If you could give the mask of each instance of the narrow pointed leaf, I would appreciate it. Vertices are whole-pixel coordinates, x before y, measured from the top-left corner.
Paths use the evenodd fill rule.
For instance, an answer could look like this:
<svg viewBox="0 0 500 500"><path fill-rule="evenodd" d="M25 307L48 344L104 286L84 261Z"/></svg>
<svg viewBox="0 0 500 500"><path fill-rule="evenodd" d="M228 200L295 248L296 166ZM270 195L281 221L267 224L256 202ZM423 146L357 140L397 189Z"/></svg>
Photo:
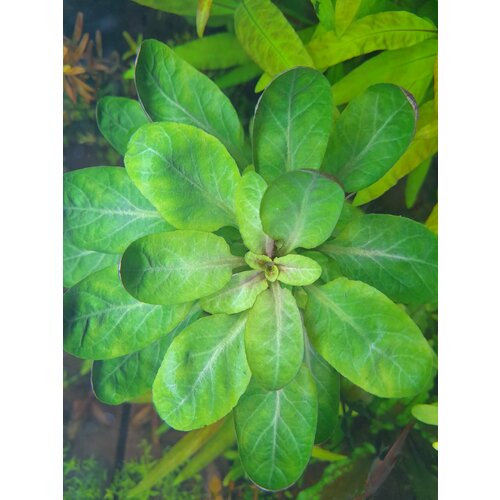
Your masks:
<svg viewBox="0 0 500 500"><path fill-rule="evenodd" d="M210 17L212 6L212 0L198 0L198 5L196 13L196 28L198 37L202 38L208 21Z"/></svg>
<svg viewBox="0 0 500 500"><path fill-rule="evenodd" d="M198 4L198 0L132 0L141 5L162 11L179 15L194 17L196 14ZM212 8L212 15L217 16L231 15L235 9L225 5L219 5L216 1Z"/></svg>
<svg viewBox="0 0 500 500"><path fill-rule="evenodd" d="M261 73L261 69L253 62L248 62L228 71L221 75L214 78L214 81L220 89L225 89L248 82L258 77Z"/></svg>
<svg viewBox="0 0 500 500"><path fill-rule="evenodd" d="M280 10L269 0L243 0L235 12L235 32L240 43L252 59L269 75L273 76L287 69L297 66L313 66L312 60L299 37Z"/></svg>
<svg viewBox="0 0 500 500"><path fill-rule="evenodd" d="M267 281L263 271L246 271L233 275L231 279L224 288L214 294L202 299L200 303L203 309L212 314L222 313L229 314L239 313L252 307L258 295L268 287Z"/></svg>
<svg viewBox="0 0 500 500"><path fill-rule="evenodd" d="M332 143L325 156L322 168L340 180L347 192L358 191L372 184L383 176L397 161L403 154L410 143L415 132L416 112L414 101L400 88L390 84L378 84L371 87L350 102L341 115L337 122L332 135Z"/></svg>
<svg viewBox="0 0 500 500"><path fill-rule="evenodd" d="M190 303L172 306L158 306L141 303L128 294L120 282L117 267L111 266L87 277L64 294L64 337L63 344L66 351L80 358L98 360L115 358L142 349L172 330L188 314Z"/></svg>
<svg viewBox="0 0 500 500"><path fill-rule="evenodd" d="M407 178L405 188L405 203L407 208L412 208L417 200L421 189L424 183L432 163L432 157L425 160L421 163L412 171L410 173Z"/></svg>
<svg viewBox="0 0 500 500"><path fill-rule="evenodd" d="M275 283L267 290L261 293L257 298L254 305L248 314L248 319L245 334L245 346L247 358L254 378L264 387L268 389L278 389L290 382L295 376L300 368L304 353L304 344L300 314L294 298L291 292Z"/></svg>
<svg viewBox="0 0 500 500"><path fill-rule="evenodd" d="M267 184L261 176L255 172L249 171L243 175L236 190L235 200L236 210L236 216L240 233L247 248L257 254L261 254L272 251L273 244L273 240L267 236L264 232L260 218L260 207L263 195L267 188Z"/></svg>
<svg viewBox="0 0 500 500"><path fill-rule="evenodd" d="M142 125L149 122L148 118L145 114L139 102L127 98L106 96L100 99L97 104L96 111L98 127L102 134L115 149L123 156L126 152L128 141L135 131Z"/></svg>
<svg viewBox="0 0 500 500"><path fill-rule="evenodd" d="M256 170L269 182L289 171L305 168L318 170L321 165L330 134L333 117L333 107L332 96L329 81L318 71L310 68L298 67L285 72L276 77L265 90L257 104L253 128L253 157Z"/></svg>
<svg viewBox="0 0 500 500"><path fill-rule="evenodd" d="M393 300L404 303L427 303L437 301L437 264L438 252L436 236L423 225L407 218L389 215L369 214L355 220L348 224L338 237L321 246L320 250L335 260L344 274L349 278L363 281L377 288Z"/></svg>
<svg viewBox="0 0 500 500"><path fill-rule="evenodd" d="M293 381L280 390L274 391L267 391L258 384L256 380L252 380L247 390L238 403L234 411L234 418L239 451L243 466L252 481L262 488L273 491L284 489L290 486L299 479L305 469L310 458L314 440L317 417L317 397L313 379L307 367L303 366Z"/></svg>
<svg viewBox="0 0 500 500"><path fill-rule="evenodd" d="M153 399L158 413L169 425L178 430L189 430L213 423L230 412L246 389L251 375L245 356L244 341L246 315L212 315L198 320L187 328L172 343L159 370L153 386Z"/></svg>
<svg viewBox="0 0 500 500"><path fill-rule="evenodd" d="M109 254L86 250L82 249L75 245L67 238L65 238L63 248L63 286L68 288L73 286L80 281L93 273L105 268L113 264L117 264L120 259L120 255L116 254Z"/></svg>
<svg viewBox="0 0 500 500"><path fill-rule="evenodd" d="M433 232L437 234L438 232L438 204L436 203L431 212L425 223L426 226Z"/></svg>
<svg viewBox="0 0 500 500"><path fill-rule="evenodd" d="M125 160L126 169L134 183L144 195L172 225L179 229L194 229L208 231L213 231L227 225L235 225L234 196L240 177L236 164L222 144L217 139L198 128L187 125L172 123L156 123L142 126L130 141Z"/></svg>
<svg viewBox="0 0 500 500"><path fill-rule="evenodd" d="M275 258L274 263L278 266L279 272L278 280L284 283L293 286L304 286L312 284L321 276L322 270L320 265L312 259L302 255L292 255L291 254L283 257Z"/></svg>
<svg viewBox="0 0 500 500"><path fill-rule="evenodd" d="M131 242L140 237L152 233L171 230L172 226L165 221L158 212L140 192L122 167L93 167L73 171L64 174L64 224L65 238L71 241L80 248L107 253L122 253Z"/></svg>
<svg viewBox="0 0 500 500"><path fill-rule="evenodd" d="M361 3L362 3L362 0L336 0L335 7L335 31L337 36L341 37L354 20Z"/></svg>
<svg viewBox="0 0 500 500"><path fill-rule="evenodd" d="M244 133L236 111L229 100L211 80L184 61L168 46L155 40L147 40L142 43L136 63L135 80L139 98L146 111L153 121L168 121L186 124L198 127L219 139L242 167L246 167L247 161L244 151Z"/></svg>
<svg viewBox="0 0 500 500"><path fill-rule="evenodd" d="M161 304L181 303L207 296L223 288L231 280L232 268L237 266L242 259L232 256L228 245L223 238L210 233L195 231L176 231L168 233L160 233L136 240L125 252L120 263L120 275L123 284L130 294L143 302Z"/></svg>
<svg viewBox="0 0 500 500"><path fill-rule="evenodd" d="M266 191L262 200L260 212L264 230L270 236L277 241L280 255L286 254L298 247L313 248L325 241L331 234L339 217L344 200L344 193L338 184L318 172L312 171L297 171L287 173L274 181Z"/></svg>
<svg viewBox="0 0 500 500"><path fill-rule="evenodd" d="M166 352L175 337L189 325L198 319L202 313L200 307L196 305L188 313L186 317L171 331L141 350L114 359L95 361L92 366L92 387L97 398L107 404L116 405L129 401L142 395L152 388L152 384Z"/></svg>
<svg viewBox="0 0 500 500"><path fill-rule="evenodd" d="M351 24L341 37L331 30L311 40L307 47L316 68L324 68L329 67L358 56L379 50L393 50L411 46L415 44L431 38L437 38L437 29L432 22L405 11L398 11L394 12L381 12L376 14L365 16Z"/></svg>
<svg viewBox="0 0 500 500"><path fill-rule="evenodd" d="M321 287L312 286L307 289L309 295L305 315L305 321L308 334L315 349L342 375L366 391L381 397L397 398L415 395L425 389L434 372L434 355L425 338L415 324L406 313L379 291L364 283L343 278L339 278Z"/></svg>

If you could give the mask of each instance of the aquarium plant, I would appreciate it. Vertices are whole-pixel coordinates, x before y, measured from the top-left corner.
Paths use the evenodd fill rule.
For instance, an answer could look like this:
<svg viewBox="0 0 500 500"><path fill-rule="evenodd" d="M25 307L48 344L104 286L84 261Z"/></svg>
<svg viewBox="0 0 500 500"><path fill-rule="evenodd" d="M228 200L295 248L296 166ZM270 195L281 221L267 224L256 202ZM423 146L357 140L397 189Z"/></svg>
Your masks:
<svg viewBox="0 0 500 500"><path fill-rule="evenodd" d="M409 92L393 84L375 84L350 101L339 116L335 116L330 83L318 69L297 66L274 77L258 101L248 138L230 101L214 83L157 40L143 41L134 70L139 101L108 96L97 104L98 128L124 158L125 167L98 166L64 174L65 279L64 312L64 350L81 358L94 360L91 380L97 397L108 404L119 404L151 392L156 411L170 427L187 432L226 419L234 425L242 466L250 479L265 490L281 490L295 483L307 466L314 444L328 440L338 423L340 376L381 399L414 396L432 387L436 371L435 354L405 307L437 302L437 236L420 223L399 216L364 213L345 199L381 179L406 151L416 131L417 107Z"/></svg>

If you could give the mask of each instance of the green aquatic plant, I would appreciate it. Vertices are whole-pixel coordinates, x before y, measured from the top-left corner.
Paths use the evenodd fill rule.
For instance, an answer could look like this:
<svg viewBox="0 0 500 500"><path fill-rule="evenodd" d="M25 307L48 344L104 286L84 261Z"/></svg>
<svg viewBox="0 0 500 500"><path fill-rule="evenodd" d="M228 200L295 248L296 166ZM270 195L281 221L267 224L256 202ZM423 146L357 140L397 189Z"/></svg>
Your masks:
<svg viewBox="0 0 500 500"><path fill-rule="evenodd" d="M206 426L232 415L242 466L252 481L270 491L289 487L303 474L314 444L327 440L338 422L340 375L379 398L400 398L419 394L432 386L435 373L435 354L403 305L437 302L437 236L423 225L404 217L363 213L346 201L346 194L360 191L384 176L406 151L416 131L416 103L406 91L392 84L375 84L350 102L337 118L334 113L330 83L318 70L299 66L275 76L258 101L249 142L230 101L214 83L160 42L149 40L142 43L134 71L139 101L109 97L98 102L98 124L105 138L125 157L125 167L94 167L65 174L65 285L71 287L64 295L64 348L73 355L93 360L92 381L96 396L110 405L129 401L151 390L155 408L168 425L184 432Z"/></svg>

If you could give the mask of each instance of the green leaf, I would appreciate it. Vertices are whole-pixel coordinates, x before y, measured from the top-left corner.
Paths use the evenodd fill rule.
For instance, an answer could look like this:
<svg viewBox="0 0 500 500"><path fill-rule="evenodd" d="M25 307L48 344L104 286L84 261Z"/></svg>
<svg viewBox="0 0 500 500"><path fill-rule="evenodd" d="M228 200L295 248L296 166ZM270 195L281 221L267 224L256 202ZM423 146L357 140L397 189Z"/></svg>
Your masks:
<svg viewBox="0 0 500 500"><path fill-rule="evenodd" d="M436 203L431 212L425 223L425 224L430 230L436 234L438 233L438 203Z"/></svg>
<svg viewBox="0 0 500 500"><path fill-rule="evenodd" d="M149 390L150 391L155 377L167 350L174 338L190 324L198 319L202 312L199 306L195 305L181 322L170 332L141 350L114 359L95 361L92 366L92 388L97 398L107 404L117 405L141 396Z"/></svg>
<svg viewBox="0 0 500 500"><path fill-rule="evenodd" d="M402 178L414 170L425 160L431 157L437 152L438 146L438 122L434 110L434 101L429 101L422 106L419 118L417 124L416 134L405 153L400 158L385 175L376 182L359 192L358 192L352 204L359 206L379 197L395 185Z"/></svg>
<svg viewBox="0 0 500 500"><path fill-rule="evenodd" d="M307 289L309 296L305 313L305 322L308 334L315 349L342 375L366 391L380 397L396 398L416 395L424 389L434 373L434 354L418 328L405 312L377 290L359 281L351 281L345 278L340 278L320 287L311 286Z"/></svg>
<svg viewBox="0 0 500 500"><path fill-rule="evenodd" d="M172 230L170 226L134 185L122 167L91 167L64 173L64 237L80 248L107 253L122 253L131 242L140 237L152 233Z"/></svg>
<svg viewBox="0 0 500 500"><path fill-rule="evenodd" d="M332 368L314 349L306 337L305 360L306 364L309 368L315 383L317 391L318 403L318 418L316 430L315 443L321 443L327 440L334 432L339 422L340 386L340 377L337 371Z"/></svg>
<svg viewBox="0 0 500 500"><path fill-rule="evenodd" d="M307 367L303 366L298 374L288 385L277 391L267 391L258 384L256 380L252 380L247 390L233 411L239 451L243 466L252 481L262 488L273 491L284 489L290 486L299 479L306 467L310 457L314 440L317 418L317 397L313 379Z"/></svg>
<svg viewBox="0 0 500 500"><path fill-rule="evenodd" d="M344 200L344 193L338 184L327 177L316 171L301 171L290 172L280 177L273 182L266 191L262 200L260 212L264 231L276 241L280 255L285 255L297 247L314 248L326 240L331 234L339 217Z"/></svg>
<svg viewBox="0 0 500 500"><path fill-rule="evenodd" d="M172 427L178 430L189 430L213 423L230 412L246 389L251 375L245 356L244 339L246 315L212 315L198 320L187 328L172 343L159 370L153 385L153 399L159 415Z"/></svg>
<svg viewBox="0 0 500 500"><path fill-rule="evenodd" d="M407 90L414 96L417 103L421 102L432 80L437 53L437 39L430 39L409 47L396 50L386 51L368 60L357 67L333 85L332 90L336 105L341 105L348 102L371 86L378 83L391 83Z"/></svg>
<svg viewBox="0 0 500 500"><path fill-rule="evenodd" d="M363 17L350 25L343 35L339 36L332 31L326 32L312 39L307 48L316 68L326 68L361 55L380 50L393 50L411 46L430 38L437 39L437 29L432 22L405 11L383 12Z"/></svg>
<svg viewBox="0 0 500 500"><path fill-rule="evenodd" d="M362 0L336 0L335 9L335 29L337 36L341 37L354 20L362 2Z"/></svg>
<svg viewBox="0 0 500 500"><path fill-rule="evenodd" d="M252 307L258 295L268 287L265 275L262 271L257 271L253 270L239 273L234 275L226 286L214 294L202 299L200 303L203 309L212 314L222 313L229 314L239 313Z"/></svg>
<svg viewBox="0 0 500 500"><path fill-rule="evenodd" d="M322 270L320 265L310 258L300 255L291 255L293 254L282 257L274 258L274 263L278 266L279 272L278 280L292 286L304 286L312 284L321 276Z"/></svg>
<svg viewBox="0 0 500 500"><path fill-rule="evenodd" d="M110 144L123 156L126 151L128 142L133 133L142 125L149 122L148 118L145 114L139 102L128 98L105 96L98 101L96 109L97 123L100 131Z"/></svg>
<svg viewBox="0 0 500 500"><path fill-rule="evenodd" d="M184 61L168 46L155 40L146 40L141 45L136 64L135 79L139 99L153 122L168 121L192 125L202 129L220 140L241 166L245 167L248 163L244 149L244 133L236 111L229 100L211 80Z"/></svg>
<svg viewBox="0 0 500 500"><path fill-rule="evenodd" d="M305 168L312 169L320 168L330 135L333 118L333 106L331 90L328 80L318 71L310 68L298 67L285 72L276 77L265 90L257 104L253 127L253 159L256 170L269 182L289 171Z"/></svg>
<svg viewBox="0 0 500 500"><path fill-rule="evenodd" d="M119 254L106 254L82 249L72 243L68 238L64 238L63 249L63 285L67 288L71 287L80 281L93 273L105 268L113 264L117 264L120 258Z"/></svg>
<svg viewBox="0 0 500 500"><path fill-rule="evenodd" d="M343 276L343 274L337 264L334 260L323 253L316 251L303 251L302 254L318 263L322 269L321 280L326 283L336 278Z"/></svg>
<svg viewBox="0 0 500 500"><path fill-rule="evenodd" d="M242 177L236 190L235 198L236 216L240 232L246 247L256 254L271 253L273 248L274 242L264 232L260 218L260 207L263 195L267 188L267 185L260 175L252 171L248 171Z"/></svg>
<svg viewBox="0 0 500 500"><path fill-rule="evenodd" d="M371 87L351 101L340 116L333 131L331 148L327 150L322 168L338 178L343 184L346 192L358 191L372 184L383 176L400 158L410 143L415 132L416 114L415 104L402 88L390 84L378 84Z"/></svg>
<svg viewBox="0 0 500 500"><path fill-rule="evenodd" d="M418 404L413 406L411 410L412 415L418 420L426 424L431 425L438 426L438 407L437 403L435 404Z"/></svg>
<svg viewBox="0 0 500 500"><path fill-rule="evenodd" d="M195 16L197 10L198 0L132 0L141 5L162 11L184 16ZM234 11L234 7L227 5L233 2L227 2L224 4L215 0L212 9L212 15L215 16L231 15Z"/></svg>
<svg viewBox="0 0 500 500"><path fill-rule="evenodd" d="M222 144L214 137L200 129L187 125L169 122L149 124L142 127L131 138L125 159L126 168L131 178L140 190L172 225L179 229L190 229L213 231L227 225L235 225L234 196L240 177L237 166Z"/></svg>
<svg viewBox="0 0 500 500"><path fill-rule="evenodd" d="M202 38L208 21L210 17L212 6L212 0L198 0L198 4L196 14L196 29L198 37Z"/></svg>
<svg viewBox="0 0 500 500"><path fill-rule="evenodd" d="M332 0L310 0L313 6L319 21L322 26L327 30L333 30L335 22L335 14Z"/></svg>
<svg viewBox="0 0 500 500"><path fill-rule="evenodd" d="M255 63L251 62L237 67L219 76L214 77L214 81L220 89L225 89L234 86L245 83L255 78L261 74L261 70Z"/></svg>
<svg viewBox="0 0 500 500"><path fill-rule="evenodd" d="M264 387L268 389L279 389L291 381L295 376L300 368L304 354L304 343L300 313L292 293L275 282L269 289L262 292L257 298L252 308L249 312L245 335L245 346L248 363L251 369L253 377Z"/></svg>
<svg viewBox="0 0 500 500"><path fill-rule="evenodd" d="M225 69L245 64L249 64L250 60L246 53L240 45L234 34L225 32L208 35L201 39L192 40L184 44L173 47L175 54L194 67L199 70L214 70Z"/></svg>
<svg viewBox="0 0 500 500"><path fill-rule="evenodd" d="M126 292L119 280L118 269L114 266L110 266L84 279L64 294L64 339L63 344L66 351L80 358L98 360L115 358L140 350L158 339L174 328L188 314L190 303L167 307L140 303Z"/></svg>
<svg viewBox="0 0 500 500"><path fill-rule="evenodd" d="M407 208L412 208L417 200L418 196L428 174L432 161L432 157L425 160L413 170L409 174L406 181L405 192L405 203Z"/></svg>
<svg viewBox="0 0 500 500"><path fill-rule="evenodd" d="M131 244L122 257L120 271L122 283L131 295L144 302L156 304L168 304L181 303L207 296L221 289L231 280L232 268L241 264L242 259L231 255L228 244L220 237L213 234L197 231L175 231L168 233L159 233L142 238Z"/></svg>
<svg viewBox="0 0 500 500"><path fill-rule="evenodd" d="M251 58L267 73L272 76L296 66L313 66L312 60L299 37L280 10L269 0L243 0L235 12L235 32L240 43Z"/></svg>
<svg viewBox="0 0 500 500"><path fill-rule="evenodd" d="M436 236L423 225L407 218L389 215L368 214L349 223L338 237L326 243L318 249L335 260L346 277L363 281L377 288L393 300L407 304L437 302L437 264L438 252Z"/></svg>

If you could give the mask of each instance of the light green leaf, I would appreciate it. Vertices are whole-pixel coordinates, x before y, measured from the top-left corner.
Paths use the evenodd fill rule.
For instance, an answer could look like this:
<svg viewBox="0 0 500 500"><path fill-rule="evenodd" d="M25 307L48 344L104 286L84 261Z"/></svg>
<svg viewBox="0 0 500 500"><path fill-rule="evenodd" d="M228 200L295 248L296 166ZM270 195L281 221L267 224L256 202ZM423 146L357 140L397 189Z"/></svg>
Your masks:
<svg viewBox="0 0 500 500"><path fill-rule="evenodd" d="M246 315L212 315L198 320L187 328L174 340L167 353L153 385L153 399L159 415L172 427L178 430L189 430L213 423L229 413L246 389L251 375L245 356L244 339Z"/></svg>
<svg viewBox="0 0 500 500"><path fill-rule="evenodd" d="M418 420L426 424L431 425L438 426L438 407L437 403L435 404L418 404L413 406L411 410L412 415Z"/></svg>
<svg viewBox="0 0 500 500"><path fill-rule="evenodd" d="M239 313L252 307L258 295L268 287L267 281L263 272L253 270L243 272L233 275L231 279L226 286L214 294L202 299L200 303L203 309L212 314L222 313L229 314Z"/></svg>
<svg viewBox="0 0 500 500"><path fill-rule="evenodd" d="M437 29L432 22L405 11L383 12L363 17L350 25L343 35L339 36L332 31L327 32L312 39L307 48L316 68L326 68L361 55L380 50L392 50L410 46L430 38L437 38Z"/></svg>
<svg viewBox="0 0 500 500"><path fill-rule="evenodd" d="M318 404L318 418L316 430L315 443L321 443L327 440L334 432L339 422L340 386L340 378L339 373L330 366L314 349L306 337L305 358L305 362L311 372L317 390Z"/></svg>
<svg viewBox="0 0 500 500"><path fill-rule="evenodd" d="M391 83L399 86L410 92L420 104L432 80L437 53L437 39L430 39L409 47L396 50L386 51L368 60L357 67L333 85L332 90L336 105L341 105L348 102L371 86L378 83Z"/></svg>
<svg viewBox="0 0 500 500"><path fill-rule="evenodd" d="M125 160L126 170L139 189L171 224L179 229L190 229L213 231L227 225L235 225L234 196L240 177L237 166L222 144L214 137L193 126L169 122L149 124L142 127L131 138Z"/></svg>
<svg viewBox="0 0 500 500"><path fill-rule="evenodd" d="M322 271L321 267L318 263L311 259L302 255L294 255L290 254L282 257L275 258L274 262L278 267L279 271L278 280L284 283L293 286L304 286L312 284L321 276Z"/></svg>
<svg viewBox="0 0 500 500"><path fill-rule="evenodd" d="M432 231L437 234L438 232L438 203L436 203L431 212L431 213L425 223L426 226Z"/></svg>
<svg viewBox="0 0 500 500"><path fill-rule="evenodd" d="M335 23L335 14L333 4L333 0L310 0L313 6L319 21L322 26L327 30L333 30Z"/></svg>
<svg viewBox="0 0 500 500"><path fill-rule="evenodd" d="M355 219L362 217L365 213L360 208L353 206L353 204L346 201L343 206L337 223L331 236L337 236L349 223Z"/></svg>
<svg viewBox="0 0 500 500"><path fill-rule="evenodd" d="M246 53L240 45L234 34L225 32L208 35L201 39L192 40L184 44L176 46L172 48L176 55L199 70L214 70L225 69L245 64L249 64L251 62Z"/></svg>
<svg viewBox="0 0 500 500"><path fill-rule="evenodd" d="M131 242L140 237L152 233L173 229L133 184L124 168L119 167L91 167L64 173L64 224L65 238L71 241L80 248L107 253L122 253Z"/></svg>
<svg viewBox="0 0 500 500"><path fill-rule="evenodd" d="M266 191L262 200L260 212L264 231L276 241L280 255L285 255L297 247L314 248L326 240L331 234L339 217L344 200L344 193L337 183L318 172L301 170L287 173L274 181Z"/></svg>
<svg viewBox="0 0 500 500"><path fill-rule="evenodd" d="M269 182L287 172L303 168L314 169L320 168L330 135L333 118L333 104L329 82L319 71L309 68L300 67L289 70L276 77L265 90L256 107L253 129L253 159L256 170Z"/></svg>
<svg viewBox="0 0 500 500"><path fill-rule="evenodd" d="M82 249L72 243L68 238L64 238L63 249L63 286L68 288L73 286L80 281L93 273L119 262L120 255L116 254L106 254Z"/></svg>
<svg viewBox="0 0 500 500"><path fill-rule="evenodd" d="M142 125L149 122L148 118L145 114L139 102L128 98L105 96L98 101L96 109L97 123L100 131L110 144L123 156L126 151L128 142L133 133Z"/></svg>
<svg viewBox="0 0 500 500"><path fill-rule="evenodd" d="M298 374L288 385L277 391L267 391L258 384L256 380L252 380L246 392L241 398L233 412L240 456L244 469L252 481L262 488L273 491L284 489L290 486L299 479L305 469L310 458L314 440L317 418L317 397L313 379L307 367L303 366Z"/></svg>
<svg viewBox="0 0 500 500"><path fill-rule="evenodd" d="M269 0L243 0L235 12L235 32L240 43L251 58L267 73L272 76L296 66L304 66L313 67L312 60L299 37L280 10Z"/></svg>
<svg viewBox="0 0 500 500"><path fill-rule="evenodd" d="M414 169L410 173L407 178L405 188L405 203L407 208L412 208L417 200L418 196L428 174L432 161L432 157L425 160Z"/></svg>
<svg viewBox="0 0 500 500"><path fill-rule="evenodd" d="M252 252L247 252L244 257L245 263L251 268L255 270L260 270L265 271L266 267L270 267L273 263L272 259L266 255L259 255Z"/></svg>
<svg viewBox="0 0 500 500"><path fill-rule="evenodd" d="M236 216L240 232L246 247L256 254L271 253L274 243L264 232L260 218L260 207L263 195L267 188L267 184L261 176L255 172L249 171L242 176L237 188L235 196Z"/></svg>
<svg viewBox="0 0 500 500"><path fill-rule="evenodd" d="M231 255L228 244L220 237L210 233L195 231L176 231L168 233L160 233L141 238L130 245L123 255L120 266L120 274L123 285L131 295L144 302L156 304L168 304L181 303L207 296L223 288L231 280L232 268L242 264L242 259Z"/></svg>
<svg viewBox="0 0 500 500"><path fill-rule="evenodd" d="M66 351L80 358L97 360L114 358L140 350L158 339L174 328L188 314L190 303L167 307L140 303L127 293L120 282L117 267L111 266L86 278L65 293L64 298L63 344Z"/></svg>
<svg viewBox="0 0 500 500"><path fill-rule="evenodd" d="M278 389L290 382L295 376L300 368L304 354L304 343L300 313L292 293L275 282L269 289L262 292L257 298L252 308L249 312L245 335L245 346L248 363L251 369L253 377L264 387L268 389Z"/></svg>
<svg viewBox="0 0 500 500"><path fill-rule="evenodd" d="M325 283L329 282L336 278L343 276L338 265L334 260L323 253L316 251L305 251L301 253L319 264L322 270L321 276L321 280Z"/></svg>
<svg viewBox="0 0 500 500"><path fill-rule="evenodd" d="M198 0L132 0L141 5L162 11L184 16L190 16L194 17L196 15ZM219 2L215 0L212 9L212 15L215 16L231 15L234 11L234 7L227 5L235 2Z"/></svg>
<svg viewBox="0 0 500 500"><path fill-rule="evenodd" d="M348 224L338 237L325 243L318 249L335 260L344 274L349 278L363 281L377 288L395 301L409 304L414 303L428 303L437 301L437 264L438 252L436 236L423 225L407 218L389 215L369 214L355 220Z"/></svg>
<svg viewBox="0 0 500 500"><path fill-rule="evenodd" d="M198 37L202 38L208 21L210 17L212 6L212 0L198 0L198 4L196 14L196 28Z"/></svg>
<svg viewBox="0 0 500 500"><path fill-rule="evenodd" d="M95 361L92 366L92 387L97 398L107 404L117 405L138 397L151 390L154 379L166 352L175 337L189 325L198 319L202 313L199 306L195 305L181 322L170 332L141 350L114 359Z"/></svg>
<svg viewBox="0 0 500 500"><path fill-rule="evenodd" d="M431 157L437 152L438 146L438 124L436 115L434 113L434 101L429 101L422 106L420 115L417 124L416 134L408 148L401 157L383 177L373 184L358 192L353 202L354 205L359 206L379 197L396 184L402 178L414 170L425 160Z"/></svg>
<svg viewBox="0 0 500 500"><path fill-rule="evenodd" d="M381 397L397 398L415 395L424 390L433 375L434 369L434 354L418 328L405 312L377 290L359 281L351 281L345 278L340 278L320 287L311 286L307 289L309 296L305 314L305 322L308 334L315 349L342 375L366 391Z"/></svg>
<svg viewBox="0 0 500 500"><path fill-rule="evenodd" d="M135 79L139 99L153 121L169 121L195 126L218 138L225 146L242 168L249 164L244 149L244 133L236 111L229 100L211 80L184 61L168 46L155 40L146 40L141 45L136 64Z"/></svg>
<svg viewBox="0 0 500 500"><path fill-rule="evenodd" d="M260 77L256 84L254 89L256 93L262 92L271 82L273 78L272 76L271 76L267 73L263 73Z"/></svg>
<svg viewBox="0 0 500 500"><path fill-rule="evenodd" d="M261 70L255 63L251 62L237 67L219 76L214 77L214 81L220 89L225 89L234 86L245 83L255 78L261 74Z"/></svg>
<svg viewBox="0 0 500 500"><path fill-rule="evenodd" d="M341 37L354 20L361 4L363 0L336 0L335 7L335 29L337 36Z"/></svg>
<svg viewBox="0 0 500 500"><path fill-rule="evenodd" d="M415 105L411 98L400 88L391 84L378 84L371 87L351 101L342 113L336 124L332 135L331 144L327 151L322 168L339 179L342 183L346 192L358 191L372 184L383 176L400 158L410 143L415 132L416 114Z"/></svg>

